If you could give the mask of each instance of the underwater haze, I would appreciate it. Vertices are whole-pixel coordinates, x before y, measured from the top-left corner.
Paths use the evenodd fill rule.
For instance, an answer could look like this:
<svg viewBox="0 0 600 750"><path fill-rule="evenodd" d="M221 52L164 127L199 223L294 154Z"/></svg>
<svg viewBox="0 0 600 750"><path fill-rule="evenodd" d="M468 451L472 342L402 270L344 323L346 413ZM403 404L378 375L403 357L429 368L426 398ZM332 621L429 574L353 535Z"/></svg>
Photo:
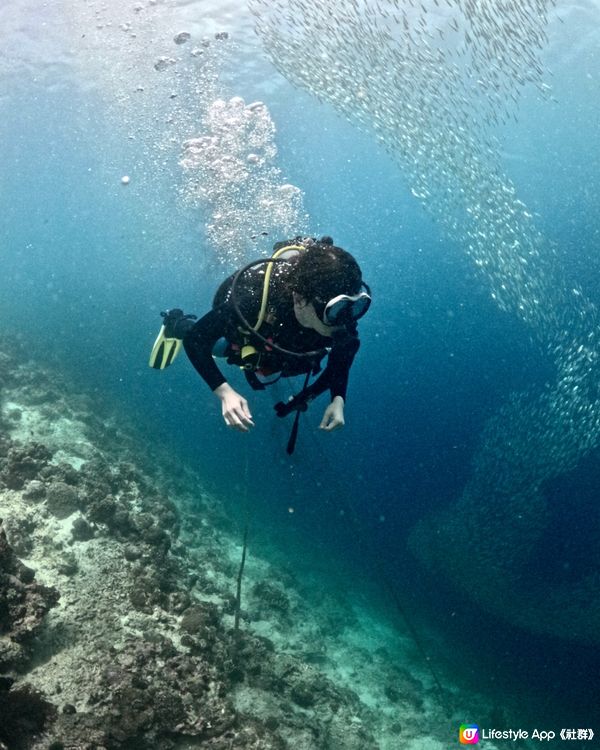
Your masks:
<svg viewBox="0 0 600 750"><path fill-rule="evenodd" d="M242 629L272 641L275 654L303 653L316 685L323 675L348 698L356 735L319 726L319 701L292 691L286 707L263 709L274 680L257 696L251 670L222 682L236 709L235 736L178 728L113 728L88 747L203 747L440 749L458 745L459 725L530 732L522 747L536 747L534 728L557 732L545 745L561 747L560 730L575 730L570 747L594 747L598 741L576 731L600 733L600 313L600 133L600 2L596 0L186 0L55 0L11 0L0 7L1 246L0 348L22 374L30 360L61 405L89 396L98 451L109 457L112 430L128 432L127 461L142 465L183 514L172 486L194 477L185 494L211 495L218 530L200 507L184 510L190 538L227 538L230 569L223 576L234 595L244 525L249 519L249 577ZM216 400L183 355L165 372L147 366L163 310L177 307L201 317L222 280L245 263L271 254L273 243L299 235L329 236L356 257L374 296L371 310L359 323L361 347L351 371L344 429L330 434L317 430L326 401L323 395L302 415L295 454L285 453L292 421L277 419L272 406L301 389L301 380L254 393L231 366L225 375L248 398L256 426L248 435L227 430ZM6 481L11 454L34 436L13 421L29 402L19 400L20 383L9 372L0 386L5 447L0 516L16 523L28 484ZM14 744L0 731L0 748L70 746L76 732L63 716ZM44 566L45 546L20 548L7 526L7 540L44 585L62 588ZM125 543L103 517L78 509L96 536L73 545ZM272 593L257 602L266 584L294 599L305 594L306 624ZM30 682L61 709L68 700L52 696L34 660ZM348 608L336 613L309 605L342 593ZM0 673L27 682L29 669L0 660ZM190 606L221 602L210 587L195 590ZM209 557L187 561L186 575L214 564ZM170 605L173 624L188 610ZM271 605L284 622L270 628ZM52 484L51 472L26 479ZM139 611L162 620L148 602ZM315 721L311 737L297 727Z"/></svg>

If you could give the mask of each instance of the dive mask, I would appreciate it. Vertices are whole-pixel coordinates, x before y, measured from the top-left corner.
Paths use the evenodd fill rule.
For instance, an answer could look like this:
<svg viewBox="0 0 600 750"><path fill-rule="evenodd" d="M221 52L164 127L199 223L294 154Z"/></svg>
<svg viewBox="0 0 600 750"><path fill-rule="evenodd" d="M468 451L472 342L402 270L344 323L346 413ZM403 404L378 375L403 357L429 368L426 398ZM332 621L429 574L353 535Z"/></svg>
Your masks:
<svg viewBox="0 0 600 750"><path fill-rule="evenodd" d="M331 326L343 325L357 320L364 316L370 307L371 302L370 289L365 285L366 291L362 291L355 295L340 294L330 300L324 307L322 315L320 316L324 324Z"/></svg>

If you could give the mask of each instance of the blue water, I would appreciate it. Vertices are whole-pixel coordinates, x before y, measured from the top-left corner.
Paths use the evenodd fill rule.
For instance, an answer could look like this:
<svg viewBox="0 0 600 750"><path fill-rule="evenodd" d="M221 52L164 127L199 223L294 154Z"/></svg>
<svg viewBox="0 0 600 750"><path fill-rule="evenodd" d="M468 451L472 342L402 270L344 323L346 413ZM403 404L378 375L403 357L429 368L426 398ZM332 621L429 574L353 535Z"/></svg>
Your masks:
<svg viewBox="0 0 600 750"><path fill-rule="evenodd" d="M334 571L364 569L368 595L394 615L373 558L419 626L437 634L430 644L432 655L460 681L486 692L501 705L505 694L519 695L527 720L587 727L597 720L600 656L597 647L529 633L481 611L471 600L428 574L406 549L409 531L420 518L455 501L467 482L484 425L511 393L544 384L551 366L522 323L497 308L462 248L449 242L412 196L406 178L383 148L304 92L294 90L263 61L244 74L240 59L228 72L229 93L266 101L278 129L279 166L289 181L303 188L314 235L328 234L357 257L374 295L372 310L360 325L362 347L352 372L343 433L322 436L316 429L325 403L316 402L302 423L296 455L289 460L284 451L290 424L274 420L272 402L290 393L288 385L273 394L250 394L256 428L250 436L229 433L221 422L217 402L183 357L167 373L152 372L146 363L162 309L175 306L200 314L208 309L214 288L233 268L217 266L202 239L202 212L179 207L176 188L181 181L177 148L158 161L143 141L124 139L106 105L101 86L79 87L70 76L55 86L37 83L18 68L0 104L3 149L0 171L4 206L0 219L0 313L3 330L22 337L36 358L59 368L122 412L123 421L142 430L148 443L168 443L184 463L197 467L233 512L242 503L244 463L248 456L257 539L277 537L293 556L301 550ZM593 303L600 303L598 196L600 137L597 131L600 71L588 48L562 50L577 32L570 27L553 37L555 104L526 92L517 120L503 129L503 165L557 257L558 272L571 284L579 284ZM545 488L553 515L529 576L531 585L598 569L598 450L594 450L570 473ZM276 237L268 237L260 248L266 255ZM127 188L120 184L122 174L132 175ZM238 372L231 382L246 388Z"/></svg>

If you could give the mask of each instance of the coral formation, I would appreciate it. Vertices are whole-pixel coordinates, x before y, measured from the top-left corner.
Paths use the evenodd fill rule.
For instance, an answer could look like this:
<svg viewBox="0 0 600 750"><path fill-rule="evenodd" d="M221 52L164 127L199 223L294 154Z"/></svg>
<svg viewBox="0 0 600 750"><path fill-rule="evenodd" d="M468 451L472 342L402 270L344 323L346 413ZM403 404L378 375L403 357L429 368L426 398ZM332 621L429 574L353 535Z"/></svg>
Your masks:
<svg viewBox="0 0 600 750"><path fill-rule="evenodd" d="M34 581L34 571L27 567L17 558L9 544L4 530L0 524L0 672L22 667L29 657L32 644L47 612L56 605L59 599L59 593L55 588L41 585Z"/></svg>
<svg viewBox="0 0 600 750"><path fill-rule="evenodd" d="M31 442L23 445L15 444L10 447L2 461L0 469L0 482L10 489L21 489L27 480L34 479L51 458L51 454L43 444L36 442Z"/></svg>
<svg viewBox="0 0 600 750"><path fill-rule="evenodd" d="M41 693L25 683L13 689L14 679L6 674L18 670L23 670L33 651L36 636L49 609L57 605L59 597L57 589L43 586L35 582L35 573L17 558L7 540L6 534L0 521L0 718L0 746L16 750L25 750L29 747L32 737L42 732L55 713L54 707L46 701Z"/></svg>
<svg viewBox="0 0 600 750"><path fill-rule="evenodd" d="M56 715L55 707L51 704L37 691L26 685L11 690L13 682L8 678L0 678L0 724L0 748L10 750L26 750L31 744L32 738L42 733L46 726L53 721Z"/></svg>

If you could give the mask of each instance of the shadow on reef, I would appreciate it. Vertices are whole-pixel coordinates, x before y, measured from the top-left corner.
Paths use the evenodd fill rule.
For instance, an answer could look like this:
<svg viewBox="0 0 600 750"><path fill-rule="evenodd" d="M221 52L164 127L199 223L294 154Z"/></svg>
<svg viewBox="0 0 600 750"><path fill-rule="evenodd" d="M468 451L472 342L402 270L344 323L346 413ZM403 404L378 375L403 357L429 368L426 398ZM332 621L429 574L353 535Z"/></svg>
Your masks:
<svg viewBox="0 0 600 750"><path fill-rule="evenodd" d="M56 716L55 707L43 698L39 692L26 685L12 690L13 681L6 677L0 677L0 749L5 750L26 750L30 745L32 737L39 735Z"/></svg>

